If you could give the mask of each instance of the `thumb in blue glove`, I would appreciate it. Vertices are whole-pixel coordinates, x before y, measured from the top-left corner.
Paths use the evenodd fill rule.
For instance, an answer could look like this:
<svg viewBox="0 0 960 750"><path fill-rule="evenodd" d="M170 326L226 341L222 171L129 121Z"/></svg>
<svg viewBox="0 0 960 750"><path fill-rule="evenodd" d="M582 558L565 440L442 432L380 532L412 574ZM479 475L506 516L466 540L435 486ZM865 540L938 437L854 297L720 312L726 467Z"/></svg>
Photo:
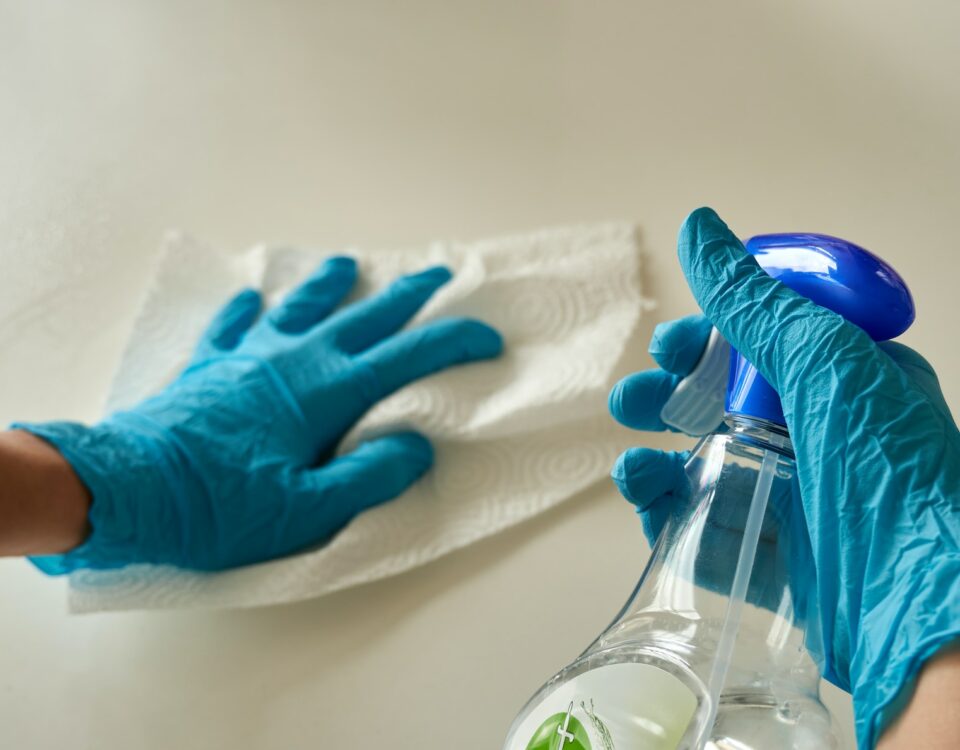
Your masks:
<svg viewBox="0 0 960 750"><path fill-rule="evenodd" d="M338 441L371 406L403 386L451 366L498 356L503 345L498 333L480 321L448 318L407 330L404 326L451 275L441 266L400 278L378 295L341 308L358 274L353 259L332 257L277 307L261 314L261 296L247 289L228 302L210 325L186 370L161 393L92 427L66 422L17 425L54 445L68 461L91 493L90 534L84 543L65 554L32 559L44 572L63 573L82 568L113 568L136 562L169 564L199 570L216 570L267 560L326 542L361 511L398 496L430 468L434 455L426 437L407 431L364 442L348 455L333 456Z"/></svg>
<svg viewBox="0 0 960 750"><path fill-rule="evenodd" d="M659 413L679 379L693 368L708 336L710 320L731 344L754 364L779 393L796 454L801 497L812 546L816 576L811 585L827 678L853 693L859 745L869 748L904 706L921 665L960 633L960 437L930 365L917 353L897 343L876 344L860 329L767 276L713 211L700 208L685 221L678 240L681 266L706 318L696 316L658 327L650 351L662 369L629 376L611 394L611 411L620 422L639 429L664 430ZM672 504L683 498L685 455L638 448L621 455L612 474L625 496L639 505L648 535L657 534Z"/></svg>

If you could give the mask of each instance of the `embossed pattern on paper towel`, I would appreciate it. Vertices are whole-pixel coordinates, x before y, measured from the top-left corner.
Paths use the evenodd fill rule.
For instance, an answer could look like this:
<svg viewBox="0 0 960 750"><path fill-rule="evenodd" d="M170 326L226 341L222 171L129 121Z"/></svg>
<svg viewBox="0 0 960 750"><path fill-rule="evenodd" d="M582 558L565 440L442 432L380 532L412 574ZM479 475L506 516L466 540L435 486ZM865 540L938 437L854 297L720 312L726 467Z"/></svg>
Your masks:
<svg viewBox="0 0 960 750"><path fill-rule="evenodd" d="M131 608L248 606L303 599L401 572L527 519L602 479L629 436L606 416L606 393L644 307L634 229L616 224L555 230L476 243L440 243L415 251L351 251L361 264L362 294L383 286L398 274L438 262L450 265L456 275L419 314L413 324L440 316L469 315L487 320L503 332L508 346L501 360L457 368L412 385L373 408L343 443L346 451L363 435L413 425L434 441L437 460L434 469L400 499L362 514L326 546L284 559L218 574L199 574L168 568L133 566L117 571L75 573L71 578L71 607L76 611ZM305 249L260 247L241 255L227 256L181 235L171 235L112 388L110 408L130 405L162 385L183 365L198 334L225 297L243 285L259 285L273 302L330 253Z"/></svg>

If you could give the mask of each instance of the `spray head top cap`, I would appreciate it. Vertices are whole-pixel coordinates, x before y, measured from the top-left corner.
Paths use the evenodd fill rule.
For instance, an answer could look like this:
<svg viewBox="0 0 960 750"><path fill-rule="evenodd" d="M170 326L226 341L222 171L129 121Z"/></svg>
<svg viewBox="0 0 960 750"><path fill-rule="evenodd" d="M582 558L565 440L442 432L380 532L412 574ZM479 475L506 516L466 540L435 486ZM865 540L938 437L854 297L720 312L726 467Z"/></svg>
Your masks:
<svg viewBox="0 0 960 750"><path fill-rule="evenodd" d="M915 306L906 283L890 265L867 250L849 241L823 234L786 233L758 235L745 242L746 249L767 273L798 293L839 314L865 331L876 341L892 339L906 331L915 319ZM726 412L755 417L785 425L779 398L771 386L742 355L732 349L726 401Z"/></svg>

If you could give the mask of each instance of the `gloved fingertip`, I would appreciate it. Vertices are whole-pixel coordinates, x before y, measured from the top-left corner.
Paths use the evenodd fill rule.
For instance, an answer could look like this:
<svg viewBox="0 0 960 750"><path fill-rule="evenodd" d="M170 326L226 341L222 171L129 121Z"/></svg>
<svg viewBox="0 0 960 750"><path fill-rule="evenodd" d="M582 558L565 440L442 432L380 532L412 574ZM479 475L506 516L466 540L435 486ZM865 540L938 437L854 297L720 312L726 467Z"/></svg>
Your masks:
<svg viewBox="0 0 960 750"><path fill-rule="evenodd" d="M773 282L746 250L743 244L712 209L702 208L691 213L681 228L678 240L678 254L680 265L693 296L706 315L732 345L742 352L750 349L750 345L744 338L742 314L746 300L754 300L768 290ZM752 336L761 335L766 341L768 334L758 334L760 326L752 326ZM765 304L754 304L753 309L762 311ZM754 288L756 284L762 285L760 289Z"/></svg>
<svg viewBox="0 0 960 750"><path fill-rule="evenodd" d="M624 424L625 422L623 406L623 399L624 385L626 378L623 378L614 385L611 390L608 397L608 410L612 417L619 423Z"/></svg>
<svg viewBox="0 0 960 750"><path fill-rule="evenodd" d="M633 429L661 431L667 429L659 415L681 377L658 369L641 371L624 377L613 388L608 399L608 407L612 416L620 423Z"/></svg>
<svg viewBox="0 0 960 750"><path fill-rule="evenodd" d="M436 265L425 269L416 273L403 277L406 281L434 287L438 287L448 282L453 276L452 271L447 267L443 265Z"/></svg>
<svg viewBox="0 0 960 750"><path fill-rule="evenodd" d="M662 478L650 477L644 467L656 463L657 455L666 455L659 451L645 448L634 448L623 453L617 460L611 472L611 477L623 496L634 505L637 515L641 518L644 535L652 546L658 537L670 510L670 505L659 501L666 499L672 487L664 485ZM652 470L656 472L658 467L654 466Z"/></svg>
<svg viewBox="0 0 960 750"><path fill-rule="evenodd" d="M678 240L678 255L682 269L698 302L702 302L703 290L699 286L704 285L710 287L705 291L711 291L722 278L713 278L718 272L736 259L732 253L735 248L745 253L739 240L713 209L704 207L695 210L686 219L680 229ZM706 253L708 247L714 249Z"/></svg>
<svg viewBox="0 0 960 750"><path fill-rule="evenodd" d="M650 464L649 449L643 448L633 448L627 450L618 457L611 471L611 478L625 499L637 506L638 510L643 510L654 499L643 492L637 492L638 488L642 488L642 484L635 481L638 475L641 475Z"/></svg>
<svg viewBox="0 0 960 750"><path fill-rule="evenodd" d="M502 353L504 346L503 336L494 328L480 320L466 318L461 321L465 334L464 340L467 345L470 359L483 359L496 357Z"/></svg>
<svg viewBox="0 0 960 750"><path fill-rule="evenodd" d="M356 280L358 273L358 266L356 261L352 257L339 255L326 258L314 275L319 276L345 284L351 284Z"/></svg>
<svg viewBox="0 0 960 750"><path fill-rule="evenodd" d="M693 315L658 324L653 333L648 351L659 366L670 373L686 376L694 369L706 346L712 327L711 323L702 315Z"/></svg>
<svg viewBox="0 0 960 750"><path fill-rule="evenodd" d="M349 256L343 255L335 255L325 259L322 265L331 270L354 271L357 269L357 263L355 259Z"/></svg>
<svg viewBox="0 0 960 750"><path fill-rule="evenodd" d="M262 303L262 295L260 291L254 288L247 287L238 292L234 299L237 304L246 307L259 307Z"/></svg>
<svg viewBox="0 0 960 750"><path fill-rule="evenodd" d="M627 474L625 466L626 458L626 451L617 458L611 470L610 476L616 486L623 497L629 501L634 503L628 484L626 480Z"/></svg>
<svg viewBox="0 0 960 750"><path fill-rule="evenodd" d="M685 219L681 226L677 243L681 246L699 246L713 239L724 238L732 234L726 224L712 208L704 206L692 211Z"/></svg>
<svg viewBox="0 0 960 750"><path fill-rule="evenodd" d="M611 477L623 496L642 512L648 508L659 498L675 491L682 480L682 475L686 454L682 453L669 452L643 447L635 447L627 450L618 457L611 472Z"/></svg>
<svg viewBox="0 0 960 750"><path fill-rule="evenodd" d="M431 467L434 461L434 450L431 442L423 435L414 431L405 431L388 434L377 438L364 445L375 443L379 449L395 454L403 458L407 465L422 473Z"/></svg>
<svg viewBox="0 0 960 750"><path fill-rule="evenodd" d="M241 290L233 296L223 308L222 319L224 323L237 321L259 313L263 302L262 296L259 290L248 287Z"/></svg>
<svg viewBox="0 0 960 750"><path fill-rule="evenodd" d="M258 290L251 288L244 288L227 302L211 325L207 332L208 340L213 346L223 349L229 349L236 346L243 334L253 323L259 315L263 305L262 295Z"/></svg>
<svg viewBox="0 0 960 750"><path fill-rule="evenodd" d="M427 324L418 329L411 330L405 340L398 337L397 341L405 341L409 356L417 356L417 347L423 347L420 356L424 356L429 352L440 369L455 364L459 364L496 357L502 352L504 344L501 334L483 321L471 318L457 317L438 320ZM431 360L428 355L424 361Z"/></svg>
<svg viewBox="0 0 960 750"><path fill-rule="evenodd" d="M421 434L413 431L402 431L380 435L364 440L351 451L336 457L321 467L303 472L307 479L307 495L325 503L326 520L320 517L326 527L331 526L330 515L336 519L335 526L341 525L360 512L398 497L428 472L434 461L434 450L429 440ZM318 493L317 487L327 491Z"/></svg>
<svg viewBox="0 0 960 750"><path fill-rule="evenodd" d="M633 429L657 429L657 425L651 425L647 408L652 402L650 395L645 388L637 386L645 379L641 373L634 373L623 378L614 385L608 398L608 408L611 415L619 423Z"/></svg>

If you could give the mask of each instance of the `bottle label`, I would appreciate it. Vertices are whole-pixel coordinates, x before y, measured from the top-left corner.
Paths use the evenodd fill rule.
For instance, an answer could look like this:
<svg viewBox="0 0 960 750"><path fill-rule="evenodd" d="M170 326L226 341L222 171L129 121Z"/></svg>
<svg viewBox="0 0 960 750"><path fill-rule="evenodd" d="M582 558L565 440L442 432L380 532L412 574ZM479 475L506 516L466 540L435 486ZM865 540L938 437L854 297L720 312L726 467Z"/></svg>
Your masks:
<svg viewBox="0 0 960 750"><path fill-rule="evenodd" d="M697 702L694 693L675 676L655 666L639 663L621 663L602 666L580 674L559 686L531 710L507 742L505 750L675 750L695 713Z"/></svg>

